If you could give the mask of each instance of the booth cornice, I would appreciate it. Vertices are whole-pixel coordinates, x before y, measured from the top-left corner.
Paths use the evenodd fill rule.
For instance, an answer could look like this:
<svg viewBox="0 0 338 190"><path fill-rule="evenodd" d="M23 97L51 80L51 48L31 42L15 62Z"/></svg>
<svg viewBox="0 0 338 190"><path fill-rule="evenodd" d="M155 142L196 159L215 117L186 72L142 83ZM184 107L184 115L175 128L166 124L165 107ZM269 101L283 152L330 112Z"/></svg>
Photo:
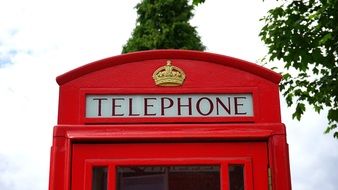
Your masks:
<svg viewBox="0 0 338 190"><path fill-rule="evenodd" d="M235 58L218 54L199 51L185 50L149 50L147 51L142 51L125 54L120 55L111 57L90 63L65 73L57 77L56 80L60 86L75 79L87 74L107 68L122 64L141 61L147 60L162 59L184 59L189 60L204 61L219 64L241 70L248 72L261 77L276 84L280 83L281 75L261 66L250 62Z"/></svg>

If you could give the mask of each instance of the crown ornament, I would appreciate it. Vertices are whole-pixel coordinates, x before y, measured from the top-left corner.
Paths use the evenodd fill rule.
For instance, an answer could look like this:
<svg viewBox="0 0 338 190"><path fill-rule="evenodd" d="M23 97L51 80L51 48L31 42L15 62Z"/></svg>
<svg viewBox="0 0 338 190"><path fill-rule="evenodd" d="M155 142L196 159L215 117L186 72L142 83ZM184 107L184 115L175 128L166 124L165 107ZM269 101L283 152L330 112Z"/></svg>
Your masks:
<svg viewBox="0 0 338 190"><path fill-rule="evenodd" d="M179 68L175 66L173 66L171 60L167 60L167 64L166 65L159 68L153 73L153 78L155 82L156 85L161 86L179 86L183 84L185 77L186 77L184 71Z"/></svg>

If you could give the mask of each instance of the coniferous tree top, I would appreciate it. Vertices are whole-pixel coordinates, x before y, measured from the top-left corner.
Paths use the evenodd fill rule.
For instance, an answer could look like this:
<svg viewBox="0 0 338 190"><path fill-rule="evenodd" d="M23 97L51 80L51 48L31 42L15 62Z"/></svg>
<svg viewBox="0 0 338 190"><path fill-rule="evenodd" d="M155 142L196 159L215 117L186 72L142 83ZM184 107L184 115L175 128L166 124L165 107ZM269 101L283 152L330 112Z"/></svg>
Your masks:
<svg viewBox="0 0 338 190"><path fill-rule="evenodd" d="M122 53L144 50L159 49L178 49L201 50L205 50L205 47L202 43L200 38L197 33L196 28L190 25L189 20L193 17L193 13L192 13L194 6L188 3L188 0L142 0L136 7L138 15L136 26L131 37L123 47Z"/></svg>

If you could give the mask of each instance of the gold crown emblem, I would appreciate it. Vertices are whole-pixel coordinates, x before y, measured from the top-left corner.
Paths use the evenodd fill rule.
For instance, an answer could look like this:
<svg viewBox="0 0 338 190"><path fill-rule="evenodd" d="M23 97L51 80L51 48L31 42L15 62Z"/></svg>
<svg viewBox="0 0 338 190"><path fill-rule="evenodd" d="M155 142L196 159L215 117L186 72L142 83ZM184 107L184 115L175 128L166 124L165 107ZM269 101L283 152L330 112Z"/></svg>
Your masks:
<svg viewBox="0 0 338 190"><path fill-rule="evenodd" d="M172 66L171 61L172 60L167 60L167 64L166 65L159 68L153 73L153 78L155 82L156 85L163 86L178 86L183 84L185 77L185 73L179 68L175 66Z"/></svg>

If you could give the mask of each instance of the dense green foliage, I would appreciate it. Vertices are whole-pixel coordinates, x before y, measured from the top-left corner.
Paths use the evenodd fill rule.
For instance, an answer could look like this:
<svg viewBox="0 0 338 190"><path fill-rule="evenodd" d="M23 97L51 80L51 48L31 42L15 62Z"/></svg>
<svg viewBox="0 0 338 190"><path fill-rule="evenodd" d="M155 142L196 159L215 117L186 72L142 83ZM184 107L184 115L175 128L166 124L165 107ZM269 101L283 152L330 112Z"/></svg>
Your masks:
<svg viewBox="0 0 338 190"><path fill-rule="evenodd" d="M305 0L301 1L284 1L284 4L275 8L270 10L267 15L262 19L266 25L261 29L260 37L269 48L268 61L281 60L285 63L284 67L289 71L283 74L283 79L281 83L281 90L286 99L288 106L296 105L293 117L299 120L305 111L307 106L311 104L318 113L324 109L328 109L328 113L327 117L329 122L326 133L332 132L334 137L338 138L338 130L337 126L338 122L338 28L338 0Z"/></svg>
<svg viewBox="0 0 338 190"><path fill-rule="evenodd" d="M191 4L189 4L188 0L142 0L136 7L138 15L136 26L131 37L123 47L122 53L144 50L159 49L180 49L201 50L205 50L205 46L201 42L201 40L197 33L196 29L190 25L189 21L193 16L192 12L195 5L201 3L201 0L196 0Z"/></svg>

